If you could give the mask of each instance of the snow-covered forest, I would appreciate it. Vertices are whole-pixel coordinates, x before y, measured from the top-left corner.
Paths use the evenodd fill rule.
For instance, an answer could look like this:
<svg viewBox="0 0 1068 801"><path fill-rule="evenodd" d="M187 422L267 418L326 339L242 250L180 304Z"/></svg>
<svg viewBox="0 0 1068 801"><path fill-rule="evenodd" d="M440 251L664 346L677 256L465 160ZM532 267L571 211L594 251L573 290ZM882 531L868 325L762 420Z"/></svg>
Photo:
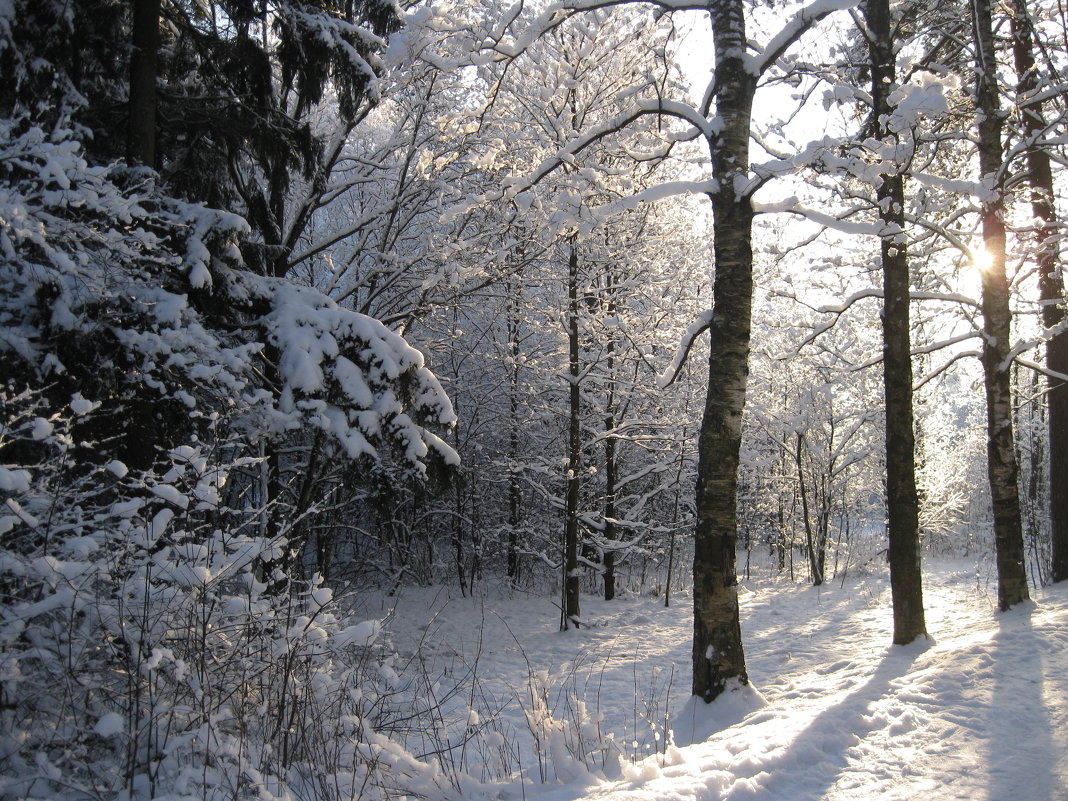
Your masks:
<svg viewBox="0 0 1068 801"><path fill-rule="evenodd" d="M1068 340L1062 265L1068 209L1068 9L1058 0L411 0L0 0L0 799L318 800L861 799L1068 801Z"/></svg>

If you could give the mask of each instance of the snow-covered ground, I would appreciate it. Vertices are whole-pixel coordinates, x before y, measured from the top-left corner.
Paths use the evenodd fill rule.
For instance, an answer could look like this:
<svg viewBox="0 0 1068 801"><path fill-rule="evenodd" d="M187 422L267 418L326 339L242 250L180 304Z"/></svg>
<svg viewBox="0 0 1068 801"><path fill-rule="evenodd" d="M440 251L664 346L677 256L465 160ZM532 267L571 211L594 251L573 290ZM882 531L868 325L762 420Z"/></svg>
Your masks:
<svg viewBox="0 0 1068 801"><path fill-rule="evenodd" d="M468 599L446 589L406 590L398 597L376 599L381 612L390 612L388 630L400 667L427 677L427 695L438 703L443 728L438 733L414 733L408 747L440 762L445 773L470 774L463 795L566 801L579 798L645 801L748 799L783 801L894 799L1016 801L1068 801L1068 585L1035 591L1035 603L1008 613L996 612L992 578L970 562L925 563L928 643L892 648L889 588L886 578L872 574L817 588L768 577L743 584L743 629L754 692L742 690L708 708L687 704L692 623L690 599L680 596L665 610L662 599L629 596L610 603L583 596L587 628L560 634L554 599L493 593ZM674 731L674 744L663 737L665 721ZM465 745L443 751L445 739ZM514 780L520 768L528 780Z"/></svg>

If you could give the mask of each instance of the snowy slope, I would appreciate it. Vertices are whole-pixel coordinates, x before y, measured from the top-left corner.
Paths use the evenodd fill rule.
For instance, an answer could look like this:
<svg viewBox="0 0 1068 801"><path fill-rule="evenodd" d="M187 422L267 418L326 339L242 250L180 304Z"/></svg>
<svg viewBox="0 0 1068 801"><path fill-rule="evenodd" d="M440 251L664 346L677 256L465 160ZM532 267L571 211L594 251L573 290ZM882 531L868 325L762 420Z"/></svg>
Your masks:
<svg viewBox="0 0 1068 801"><path fill-rule="evenodd" d="M658 599L630 597L610 604L583 597L589 628L560 635L552 601L534 598L449 598L444 590L391 599L393 644L446 681L475 677L476 692L456 695L460 706L477 710L467 722L477 721L526 773L525 785L496 776L478 760L488 749L468 746L462 768L477 779L498 779L477 789L491 796L566 801L582 798L645 801L742 799L805 801L820 799L985 799L989 801L1068 801L1068 586L1037 591L1035 605L998 614L988 578L969 564L927 566L926 604L932 641L904 648L890 646L889 590L885 579L870 576L818 589L770 578L745 584L742 601L750 674L759 693L743 690L709 708L687 704L691 609L685 597L666 610ZM566 738L567 722L599 730L601 747L613 733L611 747L589 748L584 765L552 738ZM521 705L532 711L531 688L560 728L542 730L541 766ZM665 747L655 737L670 705L675 739L682 745ZM651 753L644 761L618 766L618 752L630 759Z"/></svg>

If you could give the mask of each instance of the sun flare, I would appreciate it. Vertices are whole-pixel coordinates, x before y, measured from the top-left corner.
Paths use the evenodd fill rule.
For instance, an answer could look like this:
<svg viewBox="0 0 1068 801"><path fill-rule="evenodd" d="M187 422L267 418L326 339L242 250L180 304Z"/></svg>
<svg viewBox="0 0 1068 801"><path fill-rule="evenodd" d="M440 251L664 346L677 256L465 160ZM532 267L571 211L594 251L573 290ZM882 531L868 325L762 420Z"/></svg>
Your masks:
<svg viewBox="0 0 1068 801"><path fill-rule="evenodd" d="M971 259L972 265L981 272L986 272L993 266L994 260L994 255L984 248L980 248L971 252Z"/></svg>

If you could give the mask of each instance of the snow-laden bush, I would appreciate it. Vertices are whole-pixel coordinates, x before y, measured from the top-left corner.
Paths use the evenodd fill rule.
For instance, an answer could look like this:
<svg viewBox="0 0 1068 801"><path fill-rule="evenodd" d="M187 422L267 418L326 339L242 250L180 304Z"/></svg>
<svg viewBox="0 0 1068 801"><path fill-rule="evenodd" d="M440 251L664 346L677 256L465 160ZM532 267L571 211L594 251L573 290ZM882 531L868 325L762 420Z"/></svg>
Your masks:
<svg viewBox="0 0 1068 801"><path fill-rule="evenodd" d="M375 625L340 623L330 587L293 560L300 522L315 512L315 497L293 499L276 467L314 437L320 457L362 465L390 453L411 473L422 474L431 460L453 462L456 455L423 424L449 425L453 416L446 397L417 350L373 319L340 308L321 293L243 271L239 245L246 228L241 218L166 196L150 171L88 164L71 133L0 120L0 527L0 797L342 798L440 794L441 774L375 729L378 700L387 691L374 647Z"/></svg>
<svg viewBox="0 0 1068 801"><path fill-rule="evenodd" d="M387 786L418 793L440 790L441 776L374 729L372 710L381 680L374 645L378 623L341 625L331 591L317 578L285 596L269 593L260 571L281 544L244 532L238 521L255 519L262 509L227 509L220 501L229 470L192 445L175 448L155 470L134 472L116 460L72 477L69 460L75 445L70 434L79 418L92 414L77 397L66 409L49 409L39 396L5 393L2 449L32 444L48 456L36 465L0 468L4 505L0 520L4 546L0 552L0 795L5 798L91 796L207 798L383 797Z"/></svg>
<svg viewBox="0 0 1068 801"><path fill-rule="evenodd" d="M590 711L584 699L575 694L564 695L564 708L556 708L549 700L551 682L547 672L530 670L528 677L528 685L524 694L519 697L526 723L532 739L540 780L546 783L554 778L565 783L591 777L595 769L610 777L618 776L624 755L613 734L602 729L602 713Z"/></svg>

